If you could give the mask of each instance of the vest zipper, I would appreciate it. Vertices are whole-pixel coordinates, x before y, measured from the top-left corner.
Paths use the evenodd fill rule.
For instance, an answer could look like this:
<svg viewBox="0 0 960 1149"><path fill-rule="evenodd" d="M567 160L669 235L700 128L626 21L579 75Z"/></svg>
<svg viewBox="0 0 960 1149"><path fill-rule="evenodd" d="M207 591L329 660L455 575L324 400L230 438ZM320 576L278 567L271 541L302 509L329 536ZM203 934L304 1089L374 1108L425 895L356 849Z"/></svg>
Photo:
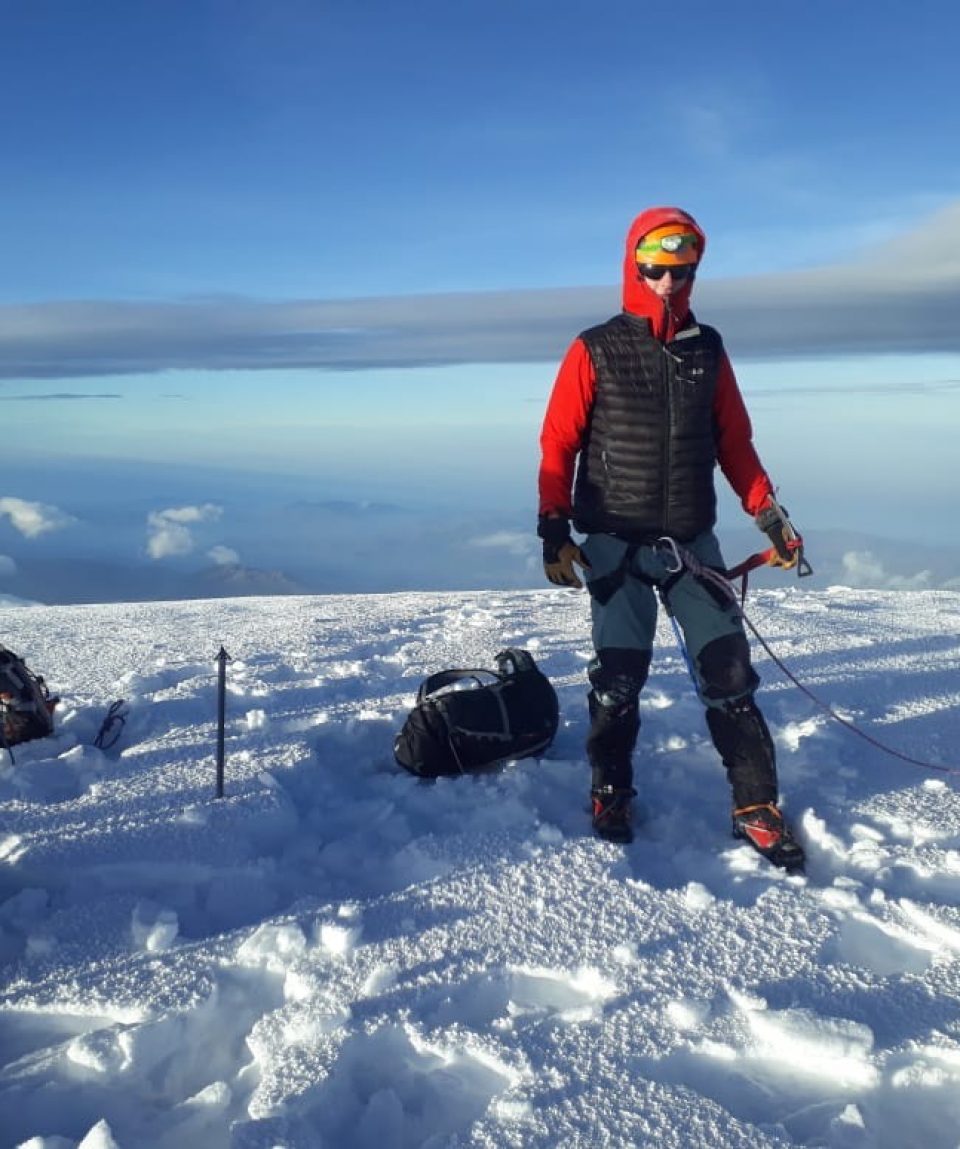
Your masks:
<svg viewBox="0 0 960 1149"><path fill-rule="evenodd" d="M673 357L667 349L667 344L671 334L672 312L669 297L664 299L665 322L662 347L661 374L664 399L664 438L662 456L663 463L662 472L662 504L661 523L665 532L669 534L669 505L670 481L672 454L671 450L673 417L673 409L671 399L671 382L670 361Z"/></svg>
<svg viewBox="0 0 960 1149"><path fill-rule="evenodd" d="M670 363L674 358L664 344L661 365L661 379L664 398L664 411L665 417L663 421L664 433L662 456L662 508L661 521L664 531L669 533L669 502L672 455L671 448L673 424L673 409L671 389L671 372Z"/></svg>

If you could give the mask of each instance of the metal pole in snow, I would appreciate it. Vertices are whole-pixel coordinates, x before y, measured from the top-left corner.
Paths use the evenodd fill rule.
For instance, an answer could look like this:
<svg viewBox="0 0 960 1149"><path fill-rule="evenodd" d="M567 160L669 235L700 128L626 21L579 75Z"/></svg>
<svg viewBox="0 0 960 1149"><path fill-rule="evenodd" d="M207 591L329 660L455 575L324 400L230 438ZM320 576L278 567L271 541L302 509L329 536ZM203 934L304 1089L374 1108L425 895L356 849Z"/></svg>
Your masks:
<svg viewBox="0 0 960 1149"><path fill-rule="evenodd" d="M216 659L218 666L218 717L216 767L216 797L221 799L224 795L224 768L225 754L224 750L225 732L225 701L226 663L230 661L230 657L222 645Z"/></svg>

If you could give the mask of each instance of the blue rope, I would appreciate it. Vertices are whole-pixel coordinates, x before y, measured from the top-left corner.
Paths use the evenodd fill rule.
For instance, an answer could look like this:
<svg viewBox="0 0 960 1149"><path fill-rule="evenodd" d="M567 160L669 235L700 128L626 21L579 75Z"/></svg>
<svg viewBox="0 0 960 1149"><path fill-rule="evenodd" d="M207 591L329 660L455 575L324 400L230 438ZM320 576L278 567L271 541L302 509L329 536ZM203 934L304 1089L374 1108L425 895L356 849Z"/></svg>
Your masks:
<svg viewBox="0 0 960 1149"><path fill-rule="evenodd" d="M674 615L669 609L665 607L668 616L674 631L678 645L691 680L698 695L700 687L686 646L680 628Z"/></svg>

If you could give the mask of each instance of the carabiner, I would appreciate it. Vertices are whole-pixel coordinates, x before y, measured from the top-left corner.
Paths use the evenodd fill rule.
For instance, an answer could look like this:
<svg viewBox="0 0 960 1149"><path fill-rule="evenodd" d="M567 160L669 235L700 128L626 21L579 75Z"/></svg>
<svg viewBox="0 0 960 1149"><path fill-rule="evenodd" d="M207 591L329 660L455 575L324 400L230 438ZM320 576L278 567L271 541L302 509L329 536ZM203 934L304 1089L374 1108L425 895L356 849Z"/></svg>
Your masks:
<svg viewBox="0 0 960 1149"><path fill-rule="evenodd" d="M669 574L673 574L681 572L684 568L684 561L680 553L676 540L669 536L662 536L657 540L656 547L659 551L662 543L664 549L668 551L676 565L672 566L668 565L667 561L663 559L665 568Z"/></svg>

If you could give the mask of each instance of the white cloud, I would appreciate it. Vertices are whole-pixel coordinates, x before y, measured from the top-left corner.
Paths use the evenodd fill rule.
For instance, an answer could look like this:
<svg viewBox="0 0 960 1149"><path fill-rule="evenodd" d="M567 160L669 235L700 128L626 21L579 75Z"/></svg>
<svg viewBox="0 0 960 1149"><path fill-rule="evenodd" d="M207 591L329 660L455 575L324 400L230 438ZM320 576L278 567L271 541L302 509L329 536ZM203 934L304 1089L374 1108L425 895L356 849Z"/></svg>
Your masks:
<svg viewBox="0 0 960 1149"><path fill-rule="evenodd" d="M844 584L856 587L884 588L902 590L917 590L930 588L931 583L931 571L924 570L910 576L893 575L888 573L878 558L871 551L851 551L844 554L841 560L844 572Z"/></svg>
<svg viewBox="0 0 960 1149"><path fill-rule="evenodd" d="M147 550L151 558L159 559L188 554L194 549L195 542L188 525L212 521L220 517L222 508L213 504L204 504L199 506L185 506L152 512L148 515L147 524L148 535Z"/></svg>
<svg viewBox="0 0 960 1149"><path fill-rule="evenodd" d="M10 577L15 574L17 569L16 564L12 558L8 556L0 554L0 578Z"/></svg>
<svg viewBox="0 0 960 1149"><path fill-rule="evenodd" d="M240 560L238 552L231 548L221 545L216 545L207 552L207 557L211 559L216 565L227 566L238 565Z"/></svg>
<svg viewBox="0 0 960 1149"><path fill-rule="evenodd" d="M165 521L182 524L192 524L212 520L220 517L223 508L213 504L205 504L200 506L187 506L176 508L169 508L156 514L163 517Z"/></svg>
<svg viewBox="0 0 960 1149"><path fill-rule="evenodd" d="M537 542L532 534L517 532L502 531L470 539L468 545L474 547L506 550L508 554L519 555L525 555Z"/></svg>
<svg viewBox="0 0 960 1149"><path fill-rule="evenodd" d="M34 538L46 532L62 528L75 520L56 507L8 496L0 498L0 518L7 517L19 532L29 538Z"/></svg>

